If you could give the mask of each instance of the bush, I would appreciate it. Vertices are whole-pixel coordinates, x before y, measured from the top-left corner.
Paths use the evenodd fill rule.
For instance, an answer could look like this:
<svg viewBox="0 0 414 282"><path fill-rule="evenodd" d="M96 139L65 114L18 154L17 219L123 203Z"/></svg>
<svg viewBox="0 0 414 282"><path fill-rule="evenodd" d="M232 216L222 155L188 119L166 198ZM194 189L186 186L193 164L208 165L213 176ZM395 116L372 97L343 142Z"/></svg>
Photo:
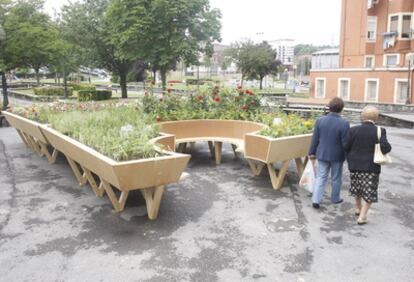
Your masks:
<svg viewBox="0 0 414 282"><path fill-rule="evenodd" d="M212 81L214 80L206 78L200 79L199 80L190 78L188 79L186 79L186 84L189 85L197 85L198 80L199 81L199 85L202 85L210 82L214 82Z"/></svg>
<svg viewBox="0 0 414 282"><path fill-rule="evenodd" d="M112 95L112 91L108 90L107 90L85 89L83 90L79 90L78 93L78 100L82 102L89 101L96 101L107 100L111 99Z"/></svg>
<svg viewBox="0 0 414 282"><path fill-rule="evenodd" d="M35 95L40 96L64 96L64 88L62 87L43 87L39 88L34 88L33 90ZM68 96L72 96L73 92L73 88L69 87L68 88Z"/></svg>
<svg viewBox="0 0 414 282"><path fill-rule="evenodd" d="M96 86L95 85L85 84L72 83L68 83L68 87L71 87L74 91L87 90L92 89L96 89Z"/></svg>

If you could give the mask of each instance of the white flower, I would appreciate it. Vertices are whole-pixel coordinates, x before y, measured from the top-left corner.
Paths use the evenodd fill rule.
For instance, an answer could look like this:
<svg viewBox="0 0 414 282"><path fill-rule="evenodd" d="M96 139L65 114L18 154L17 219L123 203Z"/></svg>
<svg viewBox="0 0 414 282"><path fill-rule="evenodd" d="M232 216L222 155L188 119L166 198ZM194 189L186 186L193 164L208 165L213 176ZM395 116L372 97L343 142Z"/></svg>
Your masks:
<svg viewBox="0 0 414 282"><path fill-rule="evenodd" d="M134 129L134 127L132 125L128 124L126 125L121 127L120 132L123 137L127 137Z"/></svg>
<svg viewBox="0 0 414 282"><path fill-rule="evenodd" d="M273 123L273 125L278 125L282 123L282 122L281 118L276 118L278 117L274 118Z"/></svg>

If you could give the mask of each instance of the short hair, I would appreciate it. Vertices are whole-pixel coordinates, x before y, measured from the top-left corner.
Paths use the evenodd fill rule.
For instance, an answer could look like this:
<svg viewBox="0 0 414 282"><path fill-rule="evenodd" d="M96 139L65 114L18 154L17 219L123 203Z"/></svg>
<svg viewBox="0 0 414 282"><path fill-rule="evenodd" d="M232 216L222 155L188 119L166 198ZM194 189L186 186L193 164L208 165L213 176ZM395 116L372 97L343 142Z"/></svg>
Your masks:
<svg viewBox="0 0 414 282"><path fill-rule="evenodd" d="M328 107L330 111L331 112L338 113L342 112L342 111L344 107L344 103L342 99L338 97L335 97L329 102Z"/></svg>
<svg viewBox="0 0 414 282"><path fill-rule="evenodd" d="M364 121L370 121L377 122L377 121L379 117L379 111L376 107L372 106L368 106L364 107L361 113L361 120Z"/></svg>

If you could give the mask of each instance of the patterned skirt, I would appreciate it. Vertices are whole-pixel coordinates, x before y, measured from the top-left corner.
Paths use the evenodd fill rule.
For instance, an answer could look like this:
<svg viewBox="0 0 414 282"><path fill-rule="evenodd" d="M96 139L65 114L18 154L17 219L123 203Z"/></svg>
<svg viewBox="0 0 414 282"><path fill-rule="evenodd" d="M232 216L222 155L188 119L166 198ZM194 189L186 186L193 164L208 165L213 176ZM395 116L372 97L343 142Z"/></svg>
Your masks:
<svg viewBox="0 0 414 282"><path fill-rule="evenodd" d="M350 195L354 197L358 197L362 198L365 202L369 203L373 203L378 202L378 194L379 174L367 172L360 172L356 171L354 172L350 172L351 182Z"/></svg>

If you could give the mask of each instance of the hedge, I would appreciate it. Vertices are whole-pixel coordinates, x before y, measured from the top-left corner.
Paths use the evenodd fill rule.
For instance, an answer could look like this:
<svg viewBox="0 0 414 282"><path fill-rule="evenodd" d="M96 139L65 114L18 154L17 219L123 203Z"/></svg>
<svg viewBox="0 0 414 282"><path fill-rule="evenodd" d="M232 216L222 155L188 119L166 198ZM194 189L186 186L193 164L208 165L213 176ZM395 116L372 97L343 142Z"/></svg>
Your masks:
<svg viewBox="0 0 414 282"><path fill-rule="evenodd" d="M211 79L205 78L197 80L198 79L194 79L188 78L190 79L186 79L186 84L189 85L196 85L198 84L197 82L199 81L199 85L202 85L209 82L213 82L213 80Z"/></svg>
<svg viewBox="0 0 414 282"><path fill-rule="evenodd" d="M94 101L107 100L111 99L112 95L112 91L110 90L103 90L89 89L85 89L83 90L79 90L78 93L78 100L82 102L87 101Z"/></svg>
<svg viewBox="0 0 414 282"><path fill-rule="evenodd" d="M39 88L34 88L33 91L35 95L40 96L64 96L64 88L62 87L43 87ZM73 88L69 87L67 88L68 92L68 96L72 96L73 92Z"/></svg>
<svg viewBox="0 0 414 282"><path fill-rule="evenodd" d="M73 83L68 83L68 87L74 88L72 89L76 91L92 89L96 89L96 86L94 85L83 84Z"/></svg>

